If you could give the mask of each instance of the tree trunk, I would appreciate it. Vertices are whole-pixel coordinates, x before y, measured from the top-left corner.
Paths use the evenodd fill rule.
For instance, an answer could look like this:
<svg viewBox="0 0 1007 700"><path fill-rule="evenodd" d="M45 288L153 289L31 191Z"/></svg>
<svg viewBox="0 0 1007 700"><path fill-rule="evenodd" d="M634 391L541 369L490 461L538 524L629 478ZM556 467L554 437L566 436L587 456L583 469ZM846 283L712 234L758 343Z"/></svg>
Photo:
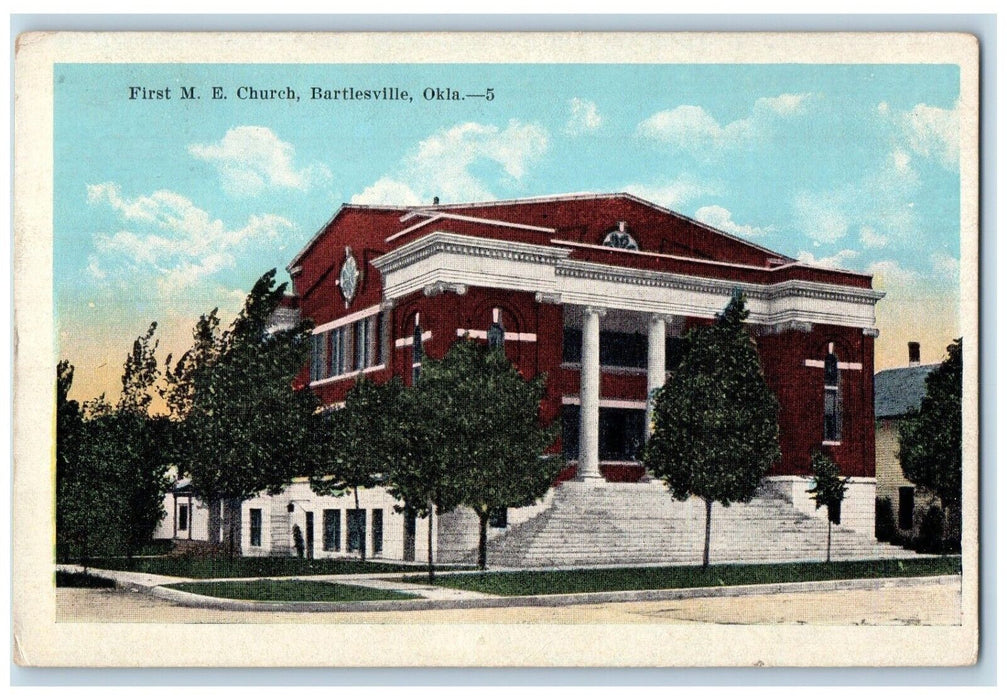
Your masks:
<svg viewBox="0 0 1007 700"><path fill-rule="evenodd" d="M705 503L706 520L705 525L705 536L702 567L705 569L709 566L709 562L711 531L711 520L713 500L704 499Z"/></svg>
<svg viewBox="0 0 1007 700"><path fill-rule="evenodd" d="M433 542L433 526L434 508L433 503L429 504L428 521L428 580L430 584L434 584L435 572L434 565Z"/></svg>
<svg viewBox="0 0 1007 700"><path fill-rule="evenodd" d="M480 570L486 570L487 566L487 533L489 512L485 509L481 511L476 511L479 518L479 534L478 557L477 565Z"/></svg>
<svg viewBox="0 0 1007 700"><path fill-rule="evenodd" d="M360 557L361 561L366 561L366 516L365 514L363 532L361 533L360 548ZM355 509L359 512L360 508L359 504L358 487L354 486Z"/></svg>
<svg viewBox="0 0 1007 700"><path fill-rule="evenodd" d="M831 535L832 523L831 518L828 519L827 550L827 554L826 563L830 563L831 559Z"/></svg>

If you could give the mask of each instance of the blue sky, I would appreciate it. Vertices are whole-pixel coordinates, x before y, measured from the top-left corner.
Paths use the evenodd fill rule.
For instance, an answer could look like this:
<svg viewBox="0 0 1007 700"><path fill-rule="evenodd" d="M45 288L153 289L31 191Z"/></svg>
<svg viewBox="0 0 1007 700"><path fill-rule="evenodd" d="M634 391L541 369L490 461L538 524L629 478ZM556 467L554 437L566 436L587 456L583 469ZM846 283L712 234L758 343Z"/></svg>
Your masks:
<svg viewBox="0 0 1007 700"><path fill-rule="evenodd" d="M56 65L54 233L57 353L77 365L77 397L116 391L122 360L133 338L155 319L161 325L162 351L183 351L196 316L216 306L231 316L252 282L269 267L282 268L343 202L411 204L535 196L574 192L629 191L772 249L819 264L872 273L887 297L878 305L877 367L904 365L906 340L922 340L924 361L938 361L951 338L958 334L959 190L958 67L937 65L178 65ZM413 102L310 101L310 87L405 88ZM293 87L300 101L238 100L235 89ZM477 94L492 86L494 100L425 101L421 94L427 86ZM172 89L171 100L128 100L129 86ZM182 85L197 86L201 100L177 100ZM223 87L228 100L210 100L211 86Z"/></svg>

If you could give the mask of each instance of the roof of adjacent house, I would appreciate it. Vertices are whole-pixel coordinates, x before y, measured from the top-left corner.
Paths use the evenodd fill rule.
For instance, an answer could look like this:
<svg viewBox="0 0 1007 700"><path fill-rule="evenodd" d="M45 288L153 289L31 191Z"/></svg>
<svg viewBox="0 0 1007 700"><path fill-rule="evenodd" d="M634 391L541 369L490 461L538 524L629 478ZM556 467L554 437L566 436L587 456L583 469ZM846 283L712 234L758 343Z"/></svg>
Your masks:
<svg viewBox="0 0 1007 700"><path fill-rule="evenodd" d="M898 417L906 415L919 409L926 392L926 378L939 364L931 364L896 368L881 371L875 374L874 383L875 396L874 405L876 418Z"/></svg>

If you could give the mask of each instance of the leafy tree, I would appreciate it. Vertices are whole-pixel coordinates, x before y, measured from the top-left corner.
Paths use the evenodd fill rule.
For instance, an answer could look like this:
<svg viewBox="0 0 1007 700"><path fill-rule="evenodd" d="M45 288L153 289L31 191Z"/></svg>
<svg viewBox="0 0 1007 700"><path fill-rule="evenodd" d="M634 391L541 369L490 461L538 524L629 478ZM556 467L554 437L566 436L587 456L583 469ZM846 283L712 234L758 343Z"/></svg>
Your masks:
<svg viewBox="0 0 1007 700"><path fill-rule="evenodd" d="M962 493L962 340L960 337L947 347L948 357L926 378L926 392L918 412L899 423L899 457L904 475L912 482L936 495L939 499L953 537L960 537L960 514Z"/></svg>
<svg viewBox="0 0 1007 700"><path fill-rule="evenodd" d="M83 413L67 397L73 378L73 369L65 360L57 366L57 542L62 557L75 553L86 561L91 555L124 552L129 558L149 541L163 516L163 500L168 484L164 451L164 418L149 416L153 388L159 377L155 355L157 341L153 339L157 324L151 324L147 332L136 340L124 364L122 379L123 389L115 408L102 396L86 404Z"/></svg>
<svg viewBox="0 0 1007 700"><path fill-rule="evenodd" d="M349 490L353 490L355 507L359 510L359 489L375 487L392 471L395 463L400 457L401 439L396 427L392 427L403 387L398 377L379 385L362 376L348 393L343 408L324 417L326 439L323 443L327 449L320 465L321 473L313 475L310 481L312 490L319 495L340 495ZM366 559L366 538L361 542L360 555L362 560Z"/></svg>
<svg viewBox="0 0 1007 700"><path fill-rule="evenodd" d="M456 475L462 494L459 504L472 508L479 520L478 567L486 569L487 531L489 518L495 510L531 505L546 493L560 468L555 458L542 455L556 437L555 431L540 425L539 407L545 392L544 376L527 382L506 357L501 347L494 350L464 338L453 345L443 359L427 364L420 382L420 394L449 439L439 446L450 471Z"/></svg>
<svg viewBox="0 0 1007 700"><path fill-rule="evenodd" d="M267 322L284 295L286 284L275 285L275 270L270 270L255 283L241 311L227 330L220 333L216 310L201 317L195 329L193 347L172 366L170 356L167 361L165 398L173 418L174 454L180 473L191 476L193 492L211 505L211 514L222 500L228 549L232 555L240 549L241 501L261 492L280 493L296 475L313 473L320 453L312 443L318 436L314 415L318 404L314 392L293 390L293 381L308 359L311 324L306 321L291 329L267 333ZM216 541L220 532L211 521L211 539Z"/></svg>
<svg viewBox="0 0 1007 700"><path fill-rule="evenodd" d="M778 403L765 381L754 342L743 324L748 315L743 295L736 291L727 306L712 325L695 328L687 334L684 355L662 389L656 393L653 415L653 434L645 447L644 464L651 473L664 481L677 500L686 500L691 494L705 501L706 513L703 567L709 563L712 503L749 502L769 468L780 456L778 441Z"/></svg>
<svg viewBox="0 0 1007 700"><path fill-rule="evenodd" d="M826 563L831 561L831 528L833 523L839 524L841 504L843 500L849 479L841 477L838 465L827 455L817 451L811 458L811 469L814 481L812 488L808 490L816 505L816 509L826 505L828 517L827 552Z"/></svg>
<svg viewBox="0 0 1007 700"><path fill-rule="evenodd" d="M390 435L397 435L396 449L399 455L390 466L388 477L388 491L403 504L402 510L412 517L427 518L428 579L432 584L435 574L433 551L433 515L450 512L460 504L463 494L458 476L444 447L455 438L448 431L447 423L439 418L444 406L440 392L427 386L427 376L435 367L434 361L424 360L419 385L400 392L394 409L389 415L385 424Z"/></svg>

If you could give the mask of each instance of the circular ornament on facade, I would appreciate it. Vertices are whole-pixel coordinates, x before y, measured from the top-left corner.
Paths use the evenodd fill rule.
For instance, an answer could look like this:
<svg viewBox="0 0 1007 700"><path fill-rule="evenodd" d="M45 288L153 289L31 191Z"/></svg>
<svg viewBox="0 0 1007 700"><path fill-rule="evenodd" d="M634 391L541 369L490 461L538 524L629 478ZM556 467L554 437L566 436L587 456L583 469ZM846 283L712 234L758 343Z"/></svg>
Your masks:
<svg viewBox="0 0 1007 700"><path fill-rule="evenodd" d="M603 246L629 250L638 251L639 247L636 241L630 234L622 230L615 230L608 233L605 237L602 243Z"/></svg>
<svg viewBox="0 0 1007 700"><path fill-rule="evenodd" d="M349 306L355 296L359 282L360 276L359 268L349 245L345 249L346 256L339 275L338 285L345 301L346 306Z"/></svg>

